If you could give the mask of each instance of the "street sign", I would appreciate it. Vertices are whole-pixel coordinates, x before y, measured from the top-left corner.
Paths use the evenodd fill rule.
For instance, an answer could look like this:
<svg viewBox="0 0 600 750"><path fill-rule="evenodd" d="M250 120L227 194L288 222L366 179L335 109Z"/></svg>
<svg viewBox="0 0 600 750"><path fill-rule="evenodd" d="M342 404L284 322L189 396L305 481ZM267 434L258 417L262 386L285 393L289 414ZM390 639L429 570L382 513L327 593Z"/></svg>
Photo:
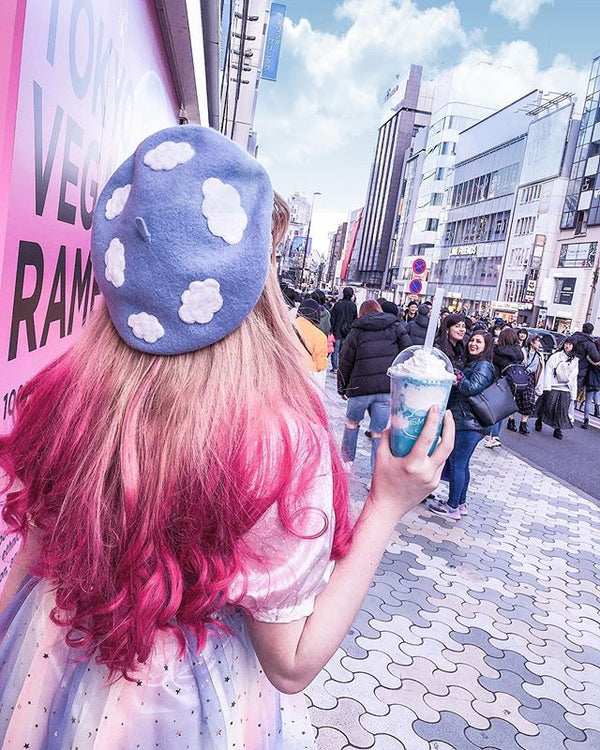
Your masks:
<svg viewBox="0 0 600 750"><path fill-rule="evenodd" d="M413 294L419 294L423 287L423 282L419 279L412 279L409 285L409 291Z"/></svg>
<svg viewBox="0 0 600 750"><path fill-rule="evenodd" d="M412 269L414 274L419 275L425 273L427 266L426 261L423 257L418 257L413 261L412 265Z"/></svg>

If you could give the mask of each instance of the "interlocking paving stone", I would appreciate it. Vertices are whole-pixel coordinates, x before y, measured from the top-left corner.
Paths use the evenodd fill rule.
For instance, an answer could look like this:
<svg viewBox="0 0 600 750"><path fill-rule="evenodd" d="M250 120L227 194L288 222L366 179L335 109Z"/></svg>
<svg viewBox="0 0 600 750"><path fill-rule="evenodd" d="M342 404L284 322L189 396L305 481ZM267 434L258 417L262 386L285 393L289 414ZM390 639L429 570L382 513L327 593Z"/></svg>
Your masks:
<svg viewBox="0 0 600 750"><path fill-rule="evenodd" d="M472 480L469 496L470 515L456 523L434 515L422 504L405 516L393 534L363 606L342 646L306 691L319 750L348 750L362 747L405 750L600 750L600 589L600 558L598 548L600 517L597 506L503 450L476 449L472 462ZM349 477L353 513L359 513L369 485L370 442L361 434L354 469ZM334 431L341 438L345 406L336 396L333 377L329 375L327 408ZM434 493L442 499L447 498L447 485L443 482Z"/></svg>

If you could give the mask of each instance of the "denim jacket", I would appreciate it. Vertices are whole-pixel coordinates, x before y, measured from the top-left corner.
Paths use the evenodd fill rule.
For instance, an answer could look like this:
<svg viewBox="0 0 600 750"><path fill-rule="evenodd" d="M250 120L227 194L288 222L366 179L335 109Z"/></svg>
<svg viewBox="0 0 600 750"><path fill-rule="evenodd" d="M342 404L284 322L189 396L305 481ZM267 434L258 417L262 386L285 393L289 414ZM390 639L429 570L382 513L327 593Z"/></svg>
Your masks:
<svg viewBox="0 0 600 750"><path fill-rule="evenodd" d="M462 377L457 384L452 388L448 406L453 415L457 430L476 430L481 431L485 429L477 419L472 411L468 400L469 396L477 395L494 382L495 378L495 370L491 362L487 360L481 360L467 364L462 371Z"/></svg>

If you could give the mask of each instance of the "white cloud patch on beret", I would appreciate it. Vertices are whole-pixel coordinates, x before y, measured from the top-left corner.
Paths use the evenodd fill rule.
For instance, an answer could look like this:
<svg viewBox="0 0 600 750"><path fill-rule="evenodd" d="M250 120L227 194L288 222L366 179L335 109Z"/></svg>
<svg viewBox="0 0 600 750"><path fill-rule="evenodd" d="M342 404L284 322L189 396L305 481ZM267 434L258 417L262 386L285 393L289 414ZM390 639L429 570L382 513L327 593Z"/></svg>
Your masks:
<svg viewBox="0 0 600 750"><path fill-rule="evenodd" d="M189 324L198 323L206 323L210 322L217 311L220 310L223 304L223 299L220 293L220 285L215 279L209 278L204 281L194 281L190 283L189 288L182 293L181 297L182 305L179 309L179 316L184 322Z"/></svg>
<svg viewBox="0 0 600 750"><path fill-rule="evenodd" d="M165 141L146 153L143 160L145 164L154 170L170 170L188 161L193 157L195 153L192 147L189 143L185 142Z"/></svg>
<svg viewBox="0 0 600 750"><path fill-rule="evenodd" d="M125 280L124 272L125 268L125 247L118 238L113 238L110 243L108 248L105 253L105 277L113 286L117 288L122 286Z"/></svg>
<svg viewBox="0 0 600 750"><path fill-rule="evenodd" d="M117 187L113 192L105 207L105 215L106 219L111 220L119 216L123 210L130 193L131 185L129 184L121 187Z"/></svg>
<svg viewBox="0 0 600 750"><path fill-rule="evenodd" d="M137 314L131 314L128 318L128 324L131 328L135 337L143 340L147 343L154 343L165 335L164 329L156 317L145 312L141 312Z"/></svg>
<svg viewBox="0 0 600 750"><path fill-rule="evenodd" d="M202 192L205 197L202 206L202 213L207 218L209 230L212 234L221 238L229 244L233 245L240 242L248 221L246 213L241 205L241 201L239 193L232 185L223 183L219 178L210 177L202 184Z"/></svg>

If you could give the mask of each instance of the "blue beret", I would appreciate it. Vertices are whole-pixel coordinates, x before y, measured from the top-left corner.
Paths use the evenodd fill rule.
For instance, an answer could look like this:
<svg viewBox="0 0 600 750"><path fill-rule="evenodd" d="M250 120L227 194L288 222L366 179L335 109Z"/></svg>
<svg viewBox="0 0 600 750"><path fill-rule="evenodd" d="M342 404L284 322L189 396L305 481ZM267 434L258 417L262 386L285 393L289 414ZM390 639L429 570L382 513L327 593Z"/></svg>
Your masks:
<svg viewBox="0 0 600 750"><path fill-rule="evenodd" d="M270 259L273 192L267 173L255 159L216 130L194 125L170 127L147 137L109 179L96 204L92 227L91 254L95 275L118 333L130 347L149 353L172 355L201 349L225 337L243 322L257 302L265 284Z"/></svg>

